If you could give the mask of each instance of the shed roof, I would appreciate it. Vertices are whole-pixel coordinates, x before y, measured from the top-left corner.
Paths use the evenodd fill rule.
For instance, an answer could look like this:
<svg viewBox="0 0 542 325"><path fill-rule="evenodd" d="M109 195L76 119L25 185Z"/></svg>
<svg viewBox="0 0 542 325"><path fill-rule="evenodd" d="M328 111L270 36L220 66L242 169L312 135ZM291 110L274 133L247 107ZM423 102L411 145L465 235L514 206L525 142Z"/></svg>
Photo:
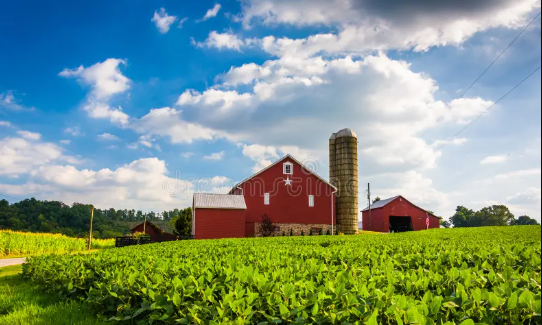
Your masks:
<svg viewBox="0 0 542 325"><path fill-rule="evenodd" d="M243 195L223 194L199 193L194 193L193 202L194 208L222 209L247 209Z"/></svg>
<svg viewBox="0 0 542 325"><path fill-rule="evenodd" d="M442 219L442 217L439 217L416 205L406 199L403 196L399 195L385 200L378 201L371 205L371 210L382 208L392 202L398 198L401 198L406 201L413 205L415 207L419 209L424 211L430 215L436 218ZM361 211L363 212L368 211L369 211L369 207L368 207Z"/></svg>
<svg viewBox="0 0 542 325"><path fill-rule="evenodd" d="M385 206L391 202L399 197L400 196L396 196L385 200L381 200L376 202L371 205L371 209L376 209L381 208ZM362 212L370 210L369 209L369 207L368 207L363 210L362 211Z"/></svg>

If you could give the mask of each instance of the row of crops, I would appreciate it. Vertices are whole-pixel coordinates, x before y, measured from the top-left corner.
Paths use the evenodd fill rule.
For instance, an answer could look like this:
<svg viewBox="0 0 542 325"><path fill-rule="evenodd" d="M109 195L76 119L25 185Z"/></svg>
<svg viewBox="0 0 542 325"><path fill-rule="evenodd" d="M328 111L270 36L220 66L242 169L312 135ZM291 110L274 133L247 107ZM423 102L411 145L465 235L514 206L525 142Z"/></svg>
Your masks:
<svg viewBox="0 0 542 325"><path fill-rule="evenodd" d="M100 251L94 254L33 257L24 267L24 274L47 289L60 292L68 297L85 300L112 321L141 324L395 324L540 324L541 292L541 226L519 226L515 227L453 229L437 229L412 233L381 235L252 238L199 241L181 241Z"/></svg>
<svg viewBox="0 0 542 325"><path fill-rule="evenodd" d="M87 244L85 239L68 237L60 234L37 233L19 232L0 230L0 257L18 256L35 255L51 253L55 253L59 254L87 250ZM97 249L114 247L114 239L104 240L98 240L94 239L92 242L92 248Z"/></svg>

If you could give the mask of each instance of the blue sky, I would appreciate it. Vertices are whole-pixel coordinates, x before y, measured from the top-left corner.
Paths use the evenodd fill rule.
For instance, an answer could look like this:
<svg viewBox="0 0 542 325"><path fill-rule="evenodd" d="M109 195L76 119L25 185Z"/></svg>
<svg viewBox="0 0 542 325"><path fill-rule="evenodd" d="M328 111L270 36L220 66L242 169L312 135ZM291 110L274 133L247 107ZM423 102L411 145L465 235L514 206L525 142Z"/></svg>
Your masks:
<svg viewBox="0 0 542 325"><path fill-rule="evenodd" d="M453 1L428 5L424 0L414 1L234 0L185 2L175 1L55 2L55 6L36 1L3 1L0 5L0 148L0 192L11 201L27 197L93 203L100 207L164 210L189 205L192 191L221 191L287 153L312 165L321 176L327 177L327 138L342 127L352 128L359 137L360 184L371 182L375 196L388 197L400 194L448 218L458 204L477 209L490 204L507 204L516 215L528 214L540 220L540 136L540 71L451 142L443 143L540 65L540 16L461 100L459 96L540 11L540 1Z"/></svg>

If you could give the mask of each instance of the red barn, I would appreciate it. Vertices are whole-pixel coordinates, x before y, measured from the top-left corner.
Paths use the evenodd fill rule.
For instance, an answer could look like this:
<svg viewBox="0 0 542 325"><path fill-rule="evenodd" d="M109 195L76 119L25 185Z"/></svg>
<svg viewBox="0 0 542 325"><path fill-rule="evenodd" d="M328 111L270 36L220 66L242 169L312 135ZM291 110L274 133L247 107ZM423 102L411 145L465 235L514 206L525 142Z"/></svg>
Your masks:
<svg viewBox="0 0 542 325"><path fill-rule="evenodd" d="M210 194L208 193L195 193L193 197L193 205L192 234L195 239L236 238L245 237L245 210L247 209L243 196L239 195Z"/></svg>
<svg viewBox="0 0 542 325"><path fill-rule="evenodd" d="M440 228L440 218L415 205L401 196L397 196L392 198L375 202L371 207L370 214L368 208L362 211L362 224L363 230L381 232L396 232L424 230L428 228ZM429 227L426 223L427 216L429 216Z"/></svg>
<svg viewBox="0 0 542 325"><path fill-rule="evenodd" d="M148 235L155 236L160 235L165 233L162 229L153 223L149 221L148 221L140 223L131 229L131 233L133 234L137 232L140 233L145 233Z"/></svg>
<svg viewBox="0 0 542 325"><path fill-rule="evenodd" d="M246 205L244 212L243 234L247 237L257 236L261 235L261 229L262 219L264 215L268 216L274 225L274 235L289 234L291 230L294 235L304 234L308 235L311 231L316 235L320 232L325 233L335 227L334 195L337 191L335 187L288 154L264 169L234 186L229 194L214 196L223 197L226 202L233 196L241 197ZM223 208L221 204L212 205L214 210L205 212L208 208L194 204L194 211L193 222L195 226L195 238L207 238L232 237L229 231L219 230L232 222L237 226L241 217L239 212L232 212L226 207L231 203L226 203ZM214 237L203 236L211 232ZM196 193L194 197L195 202L198 195Z"/></svg>

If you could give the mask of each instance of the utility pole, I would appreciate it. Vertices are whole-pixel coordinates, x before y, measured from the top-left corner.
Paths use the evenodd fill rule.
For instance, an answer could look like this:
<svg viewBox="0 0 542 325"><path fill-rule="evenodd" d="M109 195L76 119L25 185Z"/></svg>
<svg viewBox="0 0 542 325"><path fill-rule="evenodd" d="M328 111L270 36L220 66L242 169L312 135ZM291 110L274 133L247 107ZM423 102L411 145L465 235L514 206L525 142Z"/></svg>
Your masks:
<svg viewBox="0 0 542 325"><path fill-rule="evenodd" d="M144 222L143 229L143 233L146 234L146 212L144 215Z"/></svg>
<svg viewBox="0 0 542 325"><path fill-rule="evenodd" d="M89 233L88 250L92 249L91 248L92 236L92 230L93 220L94 208L92 204L91 206L91 210L90 227Z"/></svg>
<svg viewBox="0 0 542 325"><path fill-rule="evenodd" d="M369 210L369 231L372 231L372 217L371 204L372 204L371 200L370 183L368 183L368 192Z"/></svg>

